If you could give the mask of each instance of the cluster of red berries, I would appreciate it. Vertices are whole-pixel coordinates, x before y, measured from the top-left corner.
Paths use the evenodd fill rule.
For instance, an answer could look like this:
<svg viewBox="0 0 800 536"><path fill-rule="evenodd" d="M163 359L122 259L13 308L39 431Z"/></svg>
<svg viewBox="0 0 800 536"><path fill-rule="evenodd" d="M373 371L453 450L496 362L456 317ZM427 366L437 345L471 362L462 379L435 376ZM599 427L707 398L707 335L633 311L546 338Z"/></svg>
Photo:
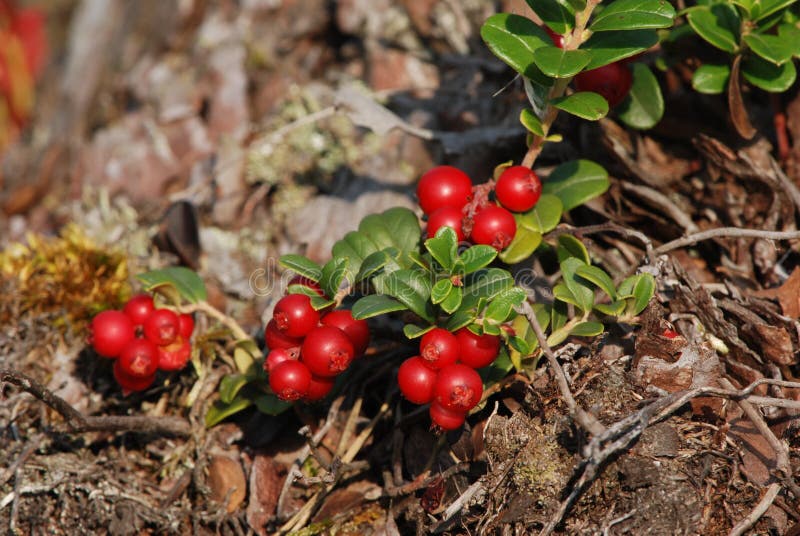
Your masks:
<svg viewBox="0 0 800 536"><path fill-rule="evenodd" d="M353 360L363 355L369 343L370 331L366 321L354 319L351 312L345 308L322 313L312 307L310 297L304 294L288 294L279 300L275 306L272 317L265 329L265 342L269 351L264 363L264 370L268 373L271 390L281 399L287 401L303 400L314 401L322 399L331 391L336 376L345 371ZM296 277L289 284L306 286L322 296L323 292L317 283L302 277Z"/></svg>
<svg viewBox="0 0 800 536"><path fill-rule="evenodd" d="M578 91L588 91L600 94L608 101L610 107L614 107L621 103L629 92L632 85L633 79L631 71L627 64L631 57L596 68L582 72L575 76L573 80L575 87ZM554 32L548 26L543 27L558 48L564 47L565 36Z"/></svg>
<svg viewBox="0 0 800 536"><path fill-rule="evenodd" d="M421 208L427 216L427 237L431 239L442 226L452 227L460 242L468 237L472 243L490 245L499 251L505 249L514 238L517 228L513 212L526 212L535 206L541 196L541 181L532 170L524 166L512 166L505 169L494 184L494 203L486 194L480 199L473 199L473 185L471 179L462 171L451 166L438 166L425 173L417 185L417 195Z"/></svg>
<svg viewBox="0 0 800 536"><path fill-rule="evenodd" d="M190 359L191 353L190 338L194 329L194 318L188 314L177 314L172 309L156 308L152 297L146 293L131 297L122 310L106 310L96 315L91 322L88 341L99 355L115 360L113 371L115 378L125 392L141 391L152 385L157 370L172 371L182 369Z"/></svg>
<svg viewBox="0 0 800 536"><path fill-rule="evenodd" d="M454 430L463 425L467 412L479 403L483 391L481 378L476 369L490 365L498 356L501 341L499 337L489 334L477 335L465 327L453 333L443 328L435 328L423 336L420 342L420 354L403 361L398 372L398 385L405 398L416 404L430 404L429 412L433 424L444 430Z"/></svg>

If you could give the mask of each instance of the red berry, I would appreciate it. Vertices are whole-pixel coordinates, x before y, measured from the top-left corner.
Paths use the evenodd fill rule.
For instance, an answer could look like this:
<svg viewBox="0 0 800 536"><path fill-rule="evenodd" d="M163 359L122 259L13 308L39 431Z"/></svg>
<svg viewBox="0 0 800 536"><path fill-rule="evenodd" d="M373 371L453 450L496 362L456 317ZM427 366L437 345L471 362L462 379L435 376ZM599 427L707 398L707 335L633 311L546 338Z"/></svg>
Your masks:
<svg viewBox="0 0 800 536"><path fill-rule="evenodd" d="M179 319L177 314L173 311L169 309L156 309L148 316L143 325L144 336L155 344L160 346L169 344L174 341L179 334Z"/></svg>
<svg viewBox="0 0 800 536"><path fill-rule="evenodd" d="M323 399L332 389L335 383L333 379L326 378L322 378L312 375L308 390L303 399L307 401L317 401Z"/></svg>
<svg viewBox="0 0 800 536"><path fill-rule="evenodd" d="M269 383L272 390L281 400L288 401L295 401L305 396L308 391L311 380L311 374L308 368L304 364L297 361L290 360L277 365L269 375Z"/></svg>
<svg viewBox="0 0 800 536"><path fill-rule="evenodd" d="M404 361L399 368L397 381L401 392L405 398L411 402L418 404L424 404L430 402L433 396L433 391L437 376L437 372L428 367L420 356L415 356Z"/></svg>
<svg viewBox="0 0 800 536"><path fill-rule="evenodd" d="M290 337L278 329L276 320L272 319L268 323L265 329L265 342L268 349L272 350L280 348L287 349L293 348L301 346L303 341L302 337Z"/></svg>
<svg viewBox="0 0 800 536"><path fill-rule="evenodd" d="M497 180L495 187L495 195L502 206L509 210L517 212L525 212L533 208L540 198L542 187L540 180L534 171L525 166L512 166L505 169Z"/></svg>
<svg viewBox="0 0 800 536"><path fill-rule="evenodd" d="M472 368L481 368L487 366L493 362L498 355L501 341L499 336L488 334L478 335L466 328L462 328L455 333L458 342L460 355L459 362Z"/></svg>
<svg viewBox="0 0 800 536"><path fill-rule="evenodd" d="M144 378L154 375L158 367L158 348L154 343L147 339L141 338L136 338L129 342L122 351L116 364L120 370L129 376L139 378Z"/></svg>
<svg viewBox="0 0 800 536"><path fill-rule="evenodd" d="M157 347L158 363L158 369L166 371L176 371L185 367L191 356L191 345L189 341L180 334L172 343Z"/></svg>
<svg viewBox="0 0 800 536"><path fill-rule="evenodd" d="M435 370L441 369L456 362L459 356L459 345L456 336L448 330L441 328L435 328L423 336L420 343L420 355L426 365Z"/></svg>
<svg viewBox="0 0 800 536"><path fill-rule="evenodd" d="M483 244L492 246L499 251L505 249L512 241L516 233L516 222L513 215L507 210L501 207L495 205L491 205L479 211L474 217L471 238L477 244Z"/></svg>
<svg viewBox="0 0 800 536"><path fill-rule="evenodd" d="M437 209L445 207L462 208L469 200L472 190L472 181L463 171L451 166L438 166L425 173L420 179L417 186L417 196L423 212L430 215Z"/></svg>
<svg viewBox="0 0 800 536"><path fill-rule="evenodd" d="M545 25L544 29L548 35L549 35L555 46L559 48L564 48L565 36L557 33Z"/></svg>
<svg viewBox="0 0 800 536"><path fill-rule="evenodd" d="M186 339L190 339L193 333L195 324L193 316L189 314L179 314L179 335Z"/></svg>
<svg viewBox="0 0 800 536"><path fill-rule="evenodd" d="M303 337L319 324L320 314L312 307L310 297L303 294L291 294L284 297L279 300L274 309L273 317L279 330L290 337Z"/></svg>
<svg viewBox="0 0 800 536"><path fill-rule="evenodd" d="M462 219L463 217L461 208L449 207L443 207L436 210L428 216L427 229L427 238L433 238L438 230L444 226L450 227L455 231L458 241L466 240L463 232Z"/></svg>
<svg viewBox="0 0 800 536"><path fill-rule="evenodd" d="M134 339L134 326L129 317L120 311L112 310L108 310L100 313L94 317L90 326L90 342L96 352L102 356L110 358L116 358L130 341Z"/></svg>
<svg viewBox="0 0 800 536"><path fill-rule="evenodd" d="M324 297L325 295L319 283L300 275L296 275L287 283L287 288L293 285L300 285L308 288L312 290L320 296Z"/></svg>
<svg viewBox="0 0 800 536"><path fill-rule="evenodd" d="M574 78L575 88L579 91L589 91L597 93L604 97L608 101L610 108L618 105L627 95L632 85L632 74L630 69L625 65L618 62L616 62L594 69L580 73Z"/></svg>
<svg viewBox="0 0 800 536"><path fill-rule="evenodd" d="M355 357L359 357L364 354L370 340L370 333L368 323L364 320L358 320L354 319L350 310L343 309L332 311L324 315L321 320L321 324L336 327L342 330L350 339L354 347Z"/></svg>
<svg viewBox="0 0 800 536"><path fill-rule="evenodd" d="M344 371L351 364L354 354L354 349L349 337L341 329L331 326L320 326L315 328L306 336L301 349L301 358L314 375L322 377L332 377Z"/></svg>
<svg viewBox="0 0 800 536"><path fill-rule="evenodd" d="M449 409L434 401L430 406L429 412L431 420L434 426L446 431L456 430L464 424L466 417L466 413L461 411Z"/></svg>
<svg viewBox="0 0 800 536"><path fill-rule="evenodd" d="M123 311L131 320L135 326L142 326L148 317L155 309L153 299L149 294L138 294L129 299L129 301L124 306Z"/></svg>
<svg viewBox="0 0 800 536"><path fill-rule="evenodd" d="M142 391L148 388L155 381L155 374L144 377L137 377L127 374L122 368L119 361L114 362L113 373L118 384L122 387L124 396L135 391Z"/></svg>
<svg viewBox="0 0 800 536"><path fill-rule="evenodd" d="M278 365L286 361L297 360L298 355L294 355L287 349L278 348L269 352L264 363L264 370L269 373Z"/></svg>
<svg viewBox="0 0 800 536"><path fill-rule="evenodd" d="M480 400L483 388L480 376L474 369L462 364L454 364L440 370L437 379L434 389L434 400L447 409L465 412L476 406Z"/></svg>
<svg viewBox="0 0 800 536"><path fill-rule="evenodd" d="M674 330L667 328L666 330L665 328L661 335L666 338L673 339L679 337L679 333Z"/></svg>

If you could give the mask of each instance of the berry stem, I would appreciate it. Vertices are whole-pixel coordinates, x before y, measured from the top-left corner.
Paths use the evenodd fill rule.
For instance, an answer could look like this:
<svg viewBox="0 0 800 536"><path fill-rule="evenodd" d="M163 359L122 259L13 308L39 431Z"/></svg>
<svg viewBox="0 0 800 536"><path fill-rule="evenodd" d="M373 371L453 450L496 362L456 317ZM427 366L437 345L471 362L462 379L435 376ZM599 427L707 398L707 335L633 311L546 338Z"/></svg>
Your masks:
<svg viewBox="0 0 800 536"><path fill-rule="evenodd" d="M206 301L200 301L193 304L182 306L178 308L178 312L189 314L195 312L201 312L213 318L230 330L234 337L238 340L249 340L251 338L238 323L236 320L228 316L214 307Z"/></svg>

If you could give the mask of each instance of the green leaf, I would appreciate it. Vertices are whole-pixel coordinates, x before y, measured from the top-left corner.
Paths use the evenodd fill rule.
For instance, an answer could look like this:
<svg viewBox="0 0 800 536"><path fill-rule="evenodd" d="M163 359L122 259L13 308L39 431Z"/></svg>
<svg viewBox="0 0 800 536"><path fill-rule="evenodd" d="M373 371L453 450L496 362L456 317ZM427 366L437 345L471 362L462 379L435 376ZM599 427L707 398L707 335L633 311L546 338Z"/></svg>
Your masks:
<svg viewBox="0 0 800 536"><path fill-rule="evenodd" d="M528 78L523 78L523 84L527 98L532 107L532 113L540 119L544 117L548 110L549 96L554 81L551 78L549 84L540 83Z"/></svg>
<svg viewBox="0 0 800 536"><path fill-rule="evenodd" d="M280 257L279 262L280 265L306 278L316 282L320 279L322 270L320 266L304 256L293 254L287 254Z"/></svg>
<svg viewBox="0 0 800 536"><path fill-rule="evenodd" d="M588 321L586 322L582 322L573 327L570 332L571 336L592 337L602 334L604 330L604 325L599 322Z"/></svg>
<svg viewBox="0 0 800 536"><path fill-rule="evenodd" d="M622 314L625 308L626 304L625 300L619 300L609 303L596 303L593 308L603 314L610 316L618 316Z"/></svg>
<svg viewBox="0 0 800 536"><path fill-rule="evenodd" d="M500 252L499 257L502 261L508 264L516 264L530 257L542 241L542 233L530 229L526 227L518 226L517 231L512 241L504 250Z"/></svg>
<svg viewBox="0 0 800 536"><path fill-rule="evenodd" d="M560 221L563 211L563 205L560 198L551 194L543 194L533 209L519 216L518 221L518 227L523 227L543 234L550 231L556 227Z"/></svg>
<svg viewBox="0 0 800 536"><path fill-rule="evenodd" d="M568 310L566 304L561 301L554 301L550 310L550 315L551 317L550 324L552 331L556 331L562 328L568 322Z"/></svg>
<svg viewBox="0 0 800 536"><path fill-rule="evenodd" d="M334 298L341 288L346 276L348 272L349 261L349 257L335 257L328 262L323 266L322 273L319 283L326 295Z"/></svg>
<svg viewBox="0 0 800 536"><path fill-rule="evenodd" d="M593 92L584 91L575 93L555 99L551 101L554 106L559 109L581 118L588 120L597 120L606 116L609 108L608 103L605 98L598 94Z"/></svg>
<svg viewBox="0 0 800 536"><path fill-rule="evenodd" d="M794 64L790 62L785 63L781 66L777 66L758 57L754 56L749 56L742 62L742 73L744 77L749 83L766 91L776 93L784 92L790 88L796 79L796 70Z"/></svg>
<svg viewBox="0 0 800 536"><path fill-rule="evenodd" d="M546 75L555 78L570 78L577 74L590 62L591 54L584 50L565 50L553 45L537 48L533 53L533 59L537 67Z"/></svg>
<svg viewBox="0 0 800 536"><path fill-rule="evenodd" d="M534 113L531 109L524 108L520 114L520 121L527 130L535 135L543 137L545 135L541 121Z"/></svg>
<svg viewBox="0 0 800 536"><path fill-rule="evenodd" d="M720 94L724 92L727 86L730 75L730 66L722 64L704 64L695 71L692 78L692 86L697 92L707 94Z"/></svg>
<svg viewBox="0 0 800 536"><path fill-rule="evenodd" d="M497 324L500 324L508 320L515 307L519 306L526 299L526 294L524 290L518 287L512 287L495 296L489 303L484 314L485 318Z"/></svg>
<svg viewBox="0 0 800 536"><path fill-rule="evenodd" d="M797 0L761 0L755 3L751 10L751 14L753 22L761 21L776 12L790 5L794 4Z"/></svg>
<svg viewBox="0 0 800 536"><path fill-rule="evenodd" d="M137 279L142 282L144 290L149 292L156 291L167 293L178 304L175 294L187 302L196 303L207 300L206 287L198 274L185 267L168 267L162 269L154 270L137 275Z"/></svg>
<svg viewBox="0 0 800 536"><path fill-rule="evenodd" d="M791 59L796 49L796 43L789 42L779 36L767 34L750 33L743 36L743 39L753 52L762 58L776 65L781 65Z"/></svg>
<svg viewBox="0 0 800 536"><path fill-rule="evenodd" d="M589 50L592 55L591 60L584 70L594 69L635 55L648 49L658 43L658 34L653 30L643 30L599 32L593 34L586 42L581 45L581 49Z"/></svg>
<svg viewBox="0 0 800 536"><path fill-rule="evenodd" d="M251 381L251 378L243 374L234 374L224 376L220 382L218 391L219 393L220 401L225 404L230 404L235 398L243 387Z"/></svg>
<svg viewBox="0 0 800 536"><path fill-rule="evenodd" d="M205 424L207 428L214 426L228 417L233 415L246 409L254 403L251 399L244 397L238 397L226 404L219 400L215 401L213 405L207 410L205 418Z"/></svg>
<svg viewBox="0 0 800 536"><path fill-rule="evenodd" d="M434 284L431 291L431 301L435 304L439 304L444 301L447 296L453 288L452 282L448 279L441 279Z"/></svg>
<svg viewBox="0 0 800 536"><path fill-rule="evenodd" d="M262 413L269 415L279 415L292 407L292 403L280 400L277 396L271 393L264 393L254 398L253 401L258 410Z"/></svg>
<svg viewBox="0 0 800 536"><path fill-rule="evenodd" d="M652 29L671 27L676 14L674 9L669 2L662 0L615 0L604 8L595 18L589 29L594 32L617 30Z"/></svg>
<svg viewBox="0 0 800 536"><path fill-rule="evenodd" d="M595 266L587 265L583 265L578 267L575 273L579 276L591 282L606 293L613 299L616 299L616 289L612 277L603 270Z"/></svg>
<svg viewBox="0 0 800 536"><path fill-rule="evenodd" d="M251 338L236 341L233 358L239 372L246 375L252 379L260 370L256 363L262 359L262 352Z"/></svg>
<svg viewBox="0 0 800 536"><path fill-rule="evenodd" d="M512 276L507 270L492 267L473 274L467 277L463 291L465 296L472 296L490 299L513 285L514 281Z"/></svg>
<svg viewBox="0 0 800 536"><path fill-rule="evenodd" d="M424 327L420 327L413 324L405 324L403 328L403 332L407 338L412 340L422 336L426 333L432 330L437 326L431 325Z"/></svg>
<svg viewBox="0 0 800 536"><path fill-rule="evenodd" d="M633 315L638 315L646 308L654 294L655 290L655 278L650 274L644 273L638 275L638 280L635 284L633 290L634 300L633 307L631 311Z"/></svg>
<svg viewBox="0 0 800 536"><path fill-rule="evenodd" d="M564 283L576 299L578 307L586 312L591 311L594 304L594 293L593 289L584 284L582 279L576 277L577 268L581 266L586 266L582 260L571 256L560 263L561 272Z"/></svg>
<svg viewBox="0 0 800 536"><path fill-rule="evenodd" d="M486 300L477 296L464 293L460 307L450 314L452 315L446 321L445 328L452 332L464 327L474 322L480 312L481 308Z"/></svg>
<svg viewBox="0 0 800 536"><path fill-rule="evenodd" d="M395 246L401 254L417 249L421 231L418 218L411 210L401 207L395 207L378 214L367 215L360 223L358 230L374 242L379 250Z"/></svg>
<svg viewBox="0 0 800 536"><path fill-rule="evenodd" d="M608 175L605 169L592 161L582 159L565 162L553 170L543 185L543 194L551 194L557 196L561 201L565 212L570 210L590 200L603 194L609 187Z"/></svg>
<svg viewBox="0 0 800 536"><path fill-rule="evenodd" d="M478 271L491 263L497 256L497 250L490 246L486 245L474 245L465 250L460 256L459 259L463 265L463 274L466 275Z"/></svg>
<svg viewBox="0 0 800 536"><path fill-rule="evenodd" d="M795 24L787 23L778 25L778 37L788 43L792 44L794 49L793 52L793 57L800 57L800 29Z"/></svg>
<svg viewBox="0 0 800 536"><path fill-rule="evenodd" d="M639 129L649 129L656 125L661 119L664 112L664 103L662 94L657 80L646 64L642 63L634 63L631 67L633 75L633 83L628 95L618 107L618 117L629 126Z"/></svg>
<svg viewBox="0 0 800 536"><path fill-rule="evenodd" d="M577 297L576 297L565 283L558 283L553 286L553 297L557 300L567 303L579 308L581 307L581 304Z"/></svg>
<svg viewBox="0 0 800 536"><path fill-rule="evenodd" d="M730 53L737 53L739 49L739 32L741 21L735 8L731 5L724 3L716 3L710 6L699 6L689 9L687 18L690 25L699 36L715 47Z"/></svg>
<svg viewBox="0 0 800 536"><path fill-rule="evenodd" d="M502 332L498 324L486 323L483 326L483 333L496 336L500 336Z"/></svg>
<svg viewBox="0 0 800 536"><path fill-rule="evenodd" d="M354 303L351 312L355 319L360 320L370 318L384 314L408 309L404 304L388 296L379 294L377 295L369 295L361 298Z"/></svg>
<svg viewBox="0 0 800 536"><path fill-rule="evenodd" d="M355 278L355 283L369 278L389 264L391 261L399 255L398 249L391 247L373 253L367 256L363 261Z"/></svg>
<svg viewBox="0 0 800 536"><path fill-rule="evenodd" d="M451 314L457 310L460 306L462 302L463 298L463 293L462 288L453 286L450 290L448 294L445 298L441 303L440 306L443 310L449 314Z"/></svg>
<svg viewBox="0 0 800 536"><path fill-rule="evenodd" d="M453 229L445 226L439 229L434 237L426 240L424 244L431 255L439 264L445 270L450 272L457 257L458 241L457 235Z"/></svg>
<svg viewBox="0 0 800 536"><path fill-rule="evenodd" d="M549 28L558 34L564 34L572 29L574 25L574 17L565 6L555 0L526 0L530 7Z"/></svg>
<svg viewBox="0 0 800 536"><path fill-rule="evenodd" d="M550 335L547 338L547 342L549 346L553 347L559 345L565 341L569 337L570 333L571 325L565 325L561 327L552 331Z"/></svg>
<svg viewBox="0 0 800 536"><path fill-rule="evenodd" d="M429 304L429 300L431 296L431 283L427 276L419 271L411 269L402 269L389 274L386 280L387 292L420 317L430 322L435 321Z"/></svg>
<svg viewBox="0 0 800 536"><path fill-rule="evenodd" d="M363 261L379 249L374 242L361 232L351 231L333 245L332 250L332 255L334 259L347 259L348 263L347 276L349 281L355 281L356 277L360 270Z"/></svg>
<svg viewBox="0 0 800 536"><path fill-rule="evenodd" d="M500 59L519 73L529 78L535 76L533 58L534 51L541 47L552 45L552 41L545 31L530 19L519 15L503 13L490 16L481 27L481 36L491 51Z"/></svg>
<svg viewBox="0 0 800 536"><path fill-rule="evenodd" d="M588 251L584 245L579 239L572 235L567 234L563 234L558 237L557 256L559 263L563 263L567 258L576 258L586 265L591 265L590 257Z"/></svg>
<svg viewBox="0 0 800 536"><path fill-rule="evenodd" d="M617 288L617 292L618 298L624 298L633 297L633 289L640 276L638 275L634 275L627 278L620 283Z"/></svg>

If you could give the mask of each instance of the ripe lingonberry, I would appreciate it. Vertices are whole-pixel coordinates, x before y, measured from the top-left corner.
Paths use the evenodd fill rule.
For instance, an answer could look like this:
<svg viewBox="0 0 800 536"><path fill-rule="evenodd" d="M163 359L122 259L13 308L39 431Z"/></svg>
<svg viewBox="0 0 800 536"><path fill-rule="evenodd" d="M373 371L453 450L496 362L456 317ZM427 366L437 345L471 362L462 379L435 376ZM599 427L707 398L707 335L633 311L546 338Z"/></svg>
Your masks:
<svg viewBox="0 0 800 536"><path fill-rule="evenodd" d="M148 388L155 381L155 374L144 377L137 377L127 374L122 368L119 361L114 362L113 373L117 382L123 390L123 394L127 395L128 393L136 391L142 391Z"/></svg>
<svg viewBox="0 0 800 536"><path fill-rule="evenodd" d="M191 356L191 345L188 339L180 335L171 343L157 347L158 357L158 369L166 371L176 371L185 367Z"/></svg>
<svg viewBox="0 0 800 536"><path fill-rule="evenodd" d="M122 351L116 364L120 370L129 376L137 378L142 378L154 375L158 367L158 347L150 340L143 338L136 338L129 342Z"/></svg>
<svg viewBox="0 0 800 536"><path fill-rule="evenodd" d="M472 190L472 181L463 171L451 166L438 166L428 171L421 177L417 186L417 195L420 206L424 213L430 215L436 210L445 207L462 208L469 200Z"/></svg>
<svg viewBox="0 0 800 536"><path fill-rule="evenodd" d="M437 376L437 372L428 367L420 356L414 356L404 361L399 368L397 380L399 388L404 397L411 402L418 404L424 404L430 402L433 396L433 391Z"/></svg>
<svg viewBox="0 0 800 536"><path fill-rule="evenodd" d="M306 287L312 290L320 296L324 297L324 292L319 284L319 283L300 275L296 275L290 279L287 285L287 288L294 285L298 285Z"/></svg>
<svg viewBox="0 0 800 536"><path fill-rule="evenodd" d="M194 330L194 320L193 316L189 314L184 313L179 315L179 335L186 339L190 339L192 334Z"/></svg>
<svg viewBox="0 0 800 536"><path fill-rule="evenodd" d="M517 212L526 212L535 206L541 195L542 186L540 180L533 170L525 166L512 166L505 169L497 180L495 187L495 194L498 201L506 209Z"/></svg>
<svg viewBox="0 0 800 536"><path fill-rule="evenodd" d="M457 331L455 335L458 341L460 355L459 362L472 368L481 368L487 366L493 362L498 355L501 341L500 337L489 334L477 335L465 327Z"/></svg>
<svg viewBox="0 0 800 536"><path fill-rule="evenodd" d="M630 69L625 65L619 62L615 62L598 68L582 72L575 76L574 81L576 90L581 91L589 91L597 93L604 97L608 101L609 107L613 107L619 104L627 95L632 85L632 74Z"/></svg>
<svg viewBox="0 0 800 536"><path fill-rule="evenodd" d="M267 348L273 350L280 348L287 349L295 348L301 346L303 341L302 337L290 337L280 330L278 329L276 320L272 319L267 324L264 335Z"/></svg>
<svg viewBox="0 0 800 536"><path fill-rule="evenodd" d="M428 218L426 234L428 238L433 238L438 230L442 227L446 226L451 228L455 231L458 241L465 240L462 221L463 216L461 208L449 207L443 207L434 211Z"/></svg>
<svg viewBox="0 0 800 536"><path fill-rule="evenodd" d="M354 349L349 337L341 329L331 326L319 326L309 332L302 344L301 353L301 358L314 375L322 377L332 377L344 371L352 362L354 355Z"/></svg>
<svg viewBox="0 0 800 536"><path fill-rule="evenodd" d="M264 363L264 370L269 373L278 365L286 361L293 360L297 360L298 355L292 355L289 350L280 348L269 351Z"/></svg>
<svg viewBox="0 0 800 536"><path fill-rule="evenodd" d="M91 322L89 340L95 351L102 356L110 358L116 358L134 337L134 326L129 317L120 311L112 310L107 310L96 315Z"/></svg>
<svg viewBox="0 0 800 536"><path fill-rule="evenodd" d="M143 329L145 337L158 346L170 344L179 334L179 319L177 314L172 309L155 309L146 319L143 325Z"/></svg>
<svg viewBox="0 0 800 536"><path fill-rule="evenodd" d="M323 378L312 375L307 392L303 399L307 401L317 401L323 399L332 389L335 383L333 379L327 378Z"/></svg>
<svg viewBox="0 0 800 536"><path fill-rule="evenodd" d="M434 328L423 336L420 342L420 354L426 365L435 370L441 369L456 362L459 356L459 345L456 336L448 330L441 328Z"/></svg>
<svg viewBox="0 0 800 536"><path fill-rule="evenodd" d="M429 412L431 420L434 426L446 431L456 430L464 424L466 417L466 412L449 409L435 401L430 405Z"/></svg>
<svg viewBox="0 0 800 536"><path fill-rule="evenodd" d="M516 222L513 215L507 210L493 204L482 209L474 216L471 237L472 241L478 244L490 245L499 251L505 249L512 241L516 233Z"/></svg>
<svg viewBox="0 0 800 536"><path fill-rule="evenodd" d="M363 355L370 341L370 332L368 324L365 320L358 320L354 319L350 310L344 309L329 312L321 318L321 324L336 327L342 330L350 339L353 345L355 354L354 357L359 357Z"/></svg>
<svg viewBox="0 0 800 536"><path fill-rule="evenodd" d="M479 375L474 369L462 364L454 364L440 370L434 388L434 400L447 409L465 412L476 406L480 400L482 393L482 381Z"/></svg>
<svg viewBox="0 0 800 536"><path fill-rule="evenodd" d="M310 297L303 294L291 294L284 297L279 300L274 309L273 317L279 330L290 337L302 337L309 333L319 322L321 314L312 307Z"/></svg>
<svg viewBox="0 0 800 536"><path fill-rule="evenodd" d="M565 40L565 35L559 34L554 31L545 25L544 28L545 32L549 35L555 46L559 48L563 48Z"/></svg>
<svg viewBox="0 0 800 536"><path fill-rule="evenodd" d="M155 309L153 299L149 294L139 294L132 297L125 305L122 312L129 317L135 326L142 326L148 317Z"/></svg>
<svg viewBox="0 0 800 536"><path fill-rule="evenodd" d="M269 383L272 390L281 400L288 401L294 401L306 396L311 380L311 374L308 368L304 364L290 359L276 366L269 375Z"/></svg>

